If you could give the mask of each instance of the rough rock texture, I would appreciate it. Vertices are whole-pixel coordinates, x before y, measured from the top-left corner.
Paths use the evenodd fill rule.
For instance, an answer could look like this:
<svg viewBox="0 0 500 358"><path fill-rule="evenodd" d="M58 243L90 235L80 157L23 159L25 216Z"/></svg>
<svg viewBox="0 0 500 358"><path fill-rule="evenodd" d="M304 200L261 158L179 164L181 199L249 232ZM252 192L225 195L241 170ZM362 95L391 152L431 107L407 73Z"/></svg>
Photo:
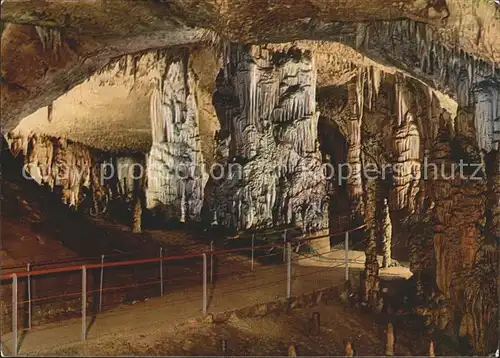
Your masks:
<svg viewBox="0 0 500 358"><path fill-rule="evenodd" d="M109 152L137 151L148 152L152 145L150 110L151 94L159 78L165 75L167 65L181 53L185 53L187 49L162 49L126 55L118 58L96 72L86 80L52 102L50 106L44 107L23 119L13 131L16 134L28 135L32 133L58 137L67 137L82 144ZM197 47L189 49L189 64L196 86L196 90L203 155L212 163L214 135L219 126L212 103L212 97L216 76L220 68L220 56L214 47Z"/></svg>
<svg viewBox="0 0 500 358"><path fill-rule="evenodd" d="M362 297L369 302L376 296L378 264L375 259L378 245L380 253L387 252L389 235L384 236L390 221L393 239L397 246L408 245L411 268L417 279L417 291L423 300L440 300L447 303L439 305L437 327L471 339L471 343L477 352L487 352L493 348L492 338L498 330L495 320L498 305L496 276L498 260L494 253L498 246L488 244L487 235L481 232L481 226L488 233L496 228L496 208L498 204L496 178L497 169L492 169L485 175L483 170L474 173L484 158L488 168L495 168L496 151L486 154L496 146L496 140L494 128L497 118L495 77L474 77L479 81L478 85L457 86L459 98L456 118L451 117L442 98L413 79L385 73L378 74L370 68L361 68L357 76L347 87L348 101L320 98L321 107L328 105L338 108L327 112L337 124L347 139L356 134L357 128L348 125L353 118L360 118L361 154L365 195L364 216L367 227L366 265L362 290ZM460 177L461 172L458 166L461 162L474 165L462 171L465 177ZM383 172L388 163L393 171ZM489 84L488 91L483 90L485 80ZM387 197L389 206L383 207Z"/></svg>
<svg viewBox="0 0 500 358"><path fill-rule="evenodd" d="M379 207L377 200L379 185L378 180L368 179L365 185L365 218L367 225L367 240L365 248L366 259L365 264L365 271L362 273L361 288L362 301L370 303L373 307L378 297L380 280L379 277L379 264L377 258L377 240L378 224L376 216L377 216L377 207Z"/></svg>
<svg viewBox="0 0 500 358"><path fill-rule="evenodd" d="M148 159L147 174L148 179L147 192L147 208L152 209L160 206L165 208L167 217L182 220L199 220L203 201L203 192L207 177L205 165L201 150L198 111L196 100L196 87L194 83L193 74L189 67L189 59L186 55L181 59L168 65L165 75L157 80L157 85L151 97L151 120L153 143Z"/></svg>
<svg viewBox="0 0 500 358"><path fill-rule="evenodd" d="M44 107L22 120L14 130L15 133L26 135L33 133L59 137L68 137L74 141L106 151L120 152L135 150L143 152L149 151L151 147L150 97L157 78L163 74L175 50L159 50L142 53L127 55L119 58L95 73L82 83L78 85L51 103L51 118L49 122L48 107Z"/></svg>
<svg viewBox="0 0 500 358"><path fill-rule="evenodd" d="M91 155L88 149L79 144L74 144L64 139L46 137L32 136L27 138L22 137L14 138L15 142L11 144L16 157L21 151L25 158L25 169L23 175L27 177L31 176L35 180L41 185L47 185L52 189L59 186L62 190L62 198L63 202L70 206L75 207L79 205L83 194L82 187L86 186L90 186L90 175L92 163Z"/></svg>
<svg viewBox="0 0 500 358"><path fill-rule="evenodd" d="M196 30L177 31L177 28L152 34L138 33L134 29L116 38L99 38L95 36L84 35L69 29L61 30L61 43L57 50L49 49L44 50L42 42L35 28L31 26L8 24L2 33L1 52L2 57L1 72L2 79L0 85L3 108L2 115L2 131L11 131L19 122L12 118L21 119L52 102L117 57L146 50L203 41L206 31ZM25 65L27 66L25 70L17 71Z"/></svg>
<svg viewBox="0 0 500 358"><path fill-rule="evenodd" d="M36 135L31 135L27 137L19 136L9 138L11 150L16 156L24 157L24 176L33 178L41 185L46 185L59 196L63 202L74 209L87 211L92 216L100 216L106 214L110 209L116 214L120 215L134 204L143 194L144 177L137 172L138 167L144 167L144 156L139 154L112 154L93 149L67 139Z"/></svg>
<svg viewBox="0 0 500 358"><path fill-rule="evenodd" d="M315 94L316 70L310 54L291 47L288 51L273 52L264 47L252 46L228 45L225 67L220 74L214 100L221 126L217 139L217 153L223 177L211 184L215 186L211 195L209 205L215 220L222 225L239 229L260 228L293 224L307 233L328 231L328 203L317 138L317 125L319 114L316 110Z"/></svg>
<svg viewBox="0 0 500 358"><path fill-rule="evenodd" d="M386 0L375 0L368 3L363 0L352 0L340 3L329 0L312 0L298 3L293 1L263 3L256 1L228 0L219 3L214 0L178 0L166 2L117 0L110 3L96 3L92 1L70 2L44 2L30 0L26 1L5 1L2 5L2 21L23 25L8 24L3 31L2 52L2 99L7 110L2 113L2 124L8 131L15 127L17 121L40 107L47 105L68 89L72 87L113 57L150 48L164 47L203 41L208 37L213 38L213 32L202 29L212 29L233 41L243 43L292 41L298 39L311 39L333 41L345 40L353 47L358 46L363 53L389 62L396 61L385 48L363 46L369 42L364 34L374 35L370 27L399 22L406 19L434 26L436 38L448 47L456 47L485 60L498 63L500 56L500 43L497 36L499 21L496 16L494 3L460 0L436 1L416 0L401 2ZM45 33L61 31L60 40L55 43L62 50L58 57L52 55L52 51L42 51L47 36L39 36L33 25L45 27ZM19 58L34 58L30 63L20 63ZM411 71L415 63L400 64ZM419 46L417 56L423 52ZM388 38L383 34L383 43Z"/></svg>

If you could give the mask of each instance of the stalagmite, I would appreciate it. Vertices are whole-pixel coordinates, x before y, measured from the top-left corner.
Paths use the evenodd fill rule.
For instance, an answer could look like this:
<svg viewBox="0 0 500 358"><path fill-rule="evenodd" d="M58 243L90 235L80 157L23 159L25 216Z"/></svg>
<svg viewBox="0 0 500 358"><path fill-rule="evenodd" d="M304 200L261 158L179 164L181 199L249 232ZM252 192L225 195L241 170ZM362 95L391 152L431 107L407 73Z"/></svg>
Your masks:
<svg viewBox="0 0 500 358"><path fill-rule="evenodd" d="M135 233L141 233L142 231L141 219L142 215L142 207L141 200L138 196L135 201L133 212L133 220L132 231Z"/></svg>
<svg viewBox="0 0 500 358"><path fill-rule="evenodd" d="M365 254L366 258L365 263L365 269L363 273L362 290L361 290L363 301L374 305L376 301L379 289L379 265L377 257L377 181L373 179L367 179L365 187L365 221L367 225L367 241L365 249Z"/></svg>
<svg viewBox="0 0 500 358"><path fill-rule="evenodd" d="M347 342L345 349L345 356L348 357L353 357L354 355L354 350L353 350L351 342Z"/></svg>
<svg viewBox="0 0 500 358"><path fill-rule="evenodd" d="M382 236L383 260L382 267L386 268L390 266L392 262L392 252L391 248L392 244L392 227L391 220L389 212L389 206L387 200L388 199L384 199L383 205L382 218L383 223L381 224Z"/></svg>
<svg viewBox="0 0 500 358"><path fill-rule="evenodd" d="M395 343L394 336L394 331L392 323L388 323L387 328L386 346L385 355L388 356L393 356L394 354L394 341Z"/></svg>
<svg viewBox="0 0 500 358"><path fill-rule="evenodd" d="M434 343L431 339L429 347L429 357L435 357L434 344Z"/></svg>

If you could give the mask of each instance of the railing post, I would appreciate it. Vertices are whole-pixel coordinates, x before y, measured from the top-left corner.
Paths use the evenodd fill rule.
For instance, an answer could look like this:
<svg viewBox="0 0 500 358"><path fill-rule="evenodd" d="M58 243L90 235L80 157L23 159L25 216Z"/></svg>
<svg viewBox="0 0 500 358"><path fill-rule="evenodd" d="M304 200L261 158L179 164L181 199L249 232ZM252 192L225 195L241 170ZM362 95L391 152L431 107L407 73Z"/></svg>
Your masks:
<svg viewBox="0 0 500 358"><path fill-rule="evenodd" d="M18 308L17 310L18 304L18 282L17 275L13 273L12 278L12 352L13 356L17 356L18 348Z"/></svg>
<svg viewBox="0 0 500 358"><path fill-rule="evenodd" d="M350 232L346 231L345 236L345 277L345 281L349 280L349 233Z"/></svg>
<svg viewBox="0 0 500 358"><path fill-rule="evenodd" d="M32 312L31 293L31 279L30 274L28 274L27 279L28 301L28 326L30 330L32 327ZM27 265L27 272L29 273L31 270L31 266L29 262Z"/></svg>
<svg viewBox="0 0 500 358"><path fill-rule="evenodd" d="M287 271L287 298L288 300L291 296L291 255L292 257L291 243L287 243L286 248L287 254L288 252Z"/></svg>
<svg viewBox="0 0 500 358"><path fill-rule="evenodd" d="M82 341L86 341L86 310L87 296L87 292L86 285L87 287L86 270L86 266L82 264Z"/></svg>
<svg viewBox="0 0 500 358"><path fill-rule="evenodd" d="M161 296L165 295L164 294L164 290L163 273L163 247L160 247L160 284Z"/></svg>
<svg viewBox="0 0 500 358"><path fill-rule="evenodd" d="M255 233L253 233L252 236L252 242L251 259L251 270L254 271L254 247Z"/></svg>
<svg viewBox="0 0 500 358"><path fill-rule="evenodd" d="M210 283L213 283L213 273L214 269L213 268L213 239L210 244Z"/></svg>
<svg viewBox="0 0 500 358"><path fill-rule="evenodd" d="M103 268L104 259L104 255L101 255L101 267L100 282L99 301L99 312L103 311L102 310L102 305L103 287L103 272L104 266Z"/></svg>
<svg viewBox="0 0 500 358"><path fill-rule="evenodd" d="M207 313L207 258L206 253L203 253L203 308L202 310L204 317Z"/></svg>
<svg viewBox="0 0 500 358"><path fill-rule="evenodd" d="M285 228L283 235L283 262L287 261L286 260L286 249L287 235L287 231Z"/></svg>

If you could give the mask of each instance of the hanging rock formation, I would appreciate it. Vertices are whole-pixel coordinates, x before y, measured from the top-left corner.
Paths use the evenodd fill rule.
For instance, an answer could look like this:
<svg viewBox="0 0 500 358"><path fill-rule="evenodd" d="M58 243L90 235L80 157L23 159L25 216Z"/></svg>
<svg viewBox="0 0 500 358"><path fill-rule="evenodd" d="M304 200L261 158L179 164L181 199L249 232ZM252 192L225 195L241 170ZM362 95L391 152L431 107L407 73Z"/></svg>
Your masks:
<svg viewBox="0 0 500 358"><path fill-rule="evenodd" d="M144 156L140 154L113 154L90 148L63 138L58 138L41 135L17 136L11 134L9 140L11 150L16 157L20 156L24 157L24 164L23 175L27 178L31 178L61 196L62 202L77 210L82 210L95 217L104 215L110 211L117 215L122 216L127 210L131 210L137 199L143 197L144 187L144 174L137 170L144 167ZM140 231L139 226L135 225L136 231Z"/></svg>
<svg viewBox="0 0 500 358"><path fill-rule="evenodd" d="M302 229L304 233L328 233L328 204L317 139L317 125L319 114L316 110L316 69L309 53L293 48L281 51L274 51L264 47L231 45L226 50L225 68L219 75L214 102L221 125L217 138L217 154L222 177L213 183L214 187L209 203L211 213L218 224L239 229L262 228L292 224ZM330 246L326 239L320 246Z"/></svg>
<svg viewBox="0 0 500 358"><path fill-rule="evenodd" d="M440 86L445 86L456 95L458 107L450 107L449 101L412 78L384 73L377 74L368 67L359 69L357 77L347 86L349 95L348 106L328 110L346 138L357 138L359 128L347 125L354 119L360 120L360 154L365 194L364 216L367 227L366 263L362 291L362 298L371 303L378 290L378 276L377 247L388 253L387 237L382 234L390 222L393 239L398 246L407 244L411 269L416 276L417 292L421 300L435 305L435 327L469 339L476 352L490 352L498 329L495 322L498 309L498 244L493 244L498 236L498 208L497 161L498 135L496 127L500 116L498 101L499 90L497 72L481 62L463 54L455 55L456 61L441 64L445 73ZM386 164L393 169L387 177L391 182L381 180ZM373 167L379 176L372 179L368 178ZM321 105L334 105L337 101L330 98ZM460 163L471 165L460 170ZM482 162L486 163L486 172L480 167ZM386 209L383 204L387 197L389 205ZM430 61L437 60L431 56Z"/></svg>
<svg viewBox="0 0 500 358"><path fill-rule="evenodd" d="M359 89L361 79L358 77L356 85L352 84L348 85L348 106L352 111L347 120L347 127L346 131L348 140L347 163L349 163L350 173L348 173L347 184L349 196L352 202L351 215L351 220L357 221L357 217L363 213L363 206L362 195L363 191L362 184L361 142L361 126L364 112L362 108L363 104L363 93L360 98Z"/></svg>

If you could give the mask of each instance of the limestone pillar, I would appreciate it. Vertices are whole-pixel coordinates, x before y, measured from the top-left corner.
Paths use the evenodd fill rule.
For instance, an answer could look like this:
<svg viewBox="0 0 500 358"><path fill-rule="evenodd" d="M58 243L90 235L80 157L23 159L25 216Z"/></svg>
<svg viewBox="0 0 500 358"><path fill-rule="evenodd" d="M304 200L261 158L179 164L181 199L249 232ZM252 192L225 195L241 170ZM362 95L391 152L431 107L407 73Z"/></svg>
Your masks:
<svg viewBox="0 0 500 358"><path fill-rule="evenodd" d="M210 211L217 214L217 222L224 226L242 230L284 226L289 225L300 228L308 237L328 233L328 201L326 193L326 181L321 168L322 161L318 143L317 130L319 114L316 110L316 68L310 52L294 48L277 50L256 46L230 45L226 48L225 66L218 78L214 102L221 127L217 137L217 161L221 167L222 174L220 178L211 178L215 187L210 195ZM317 251L329 250L329 238L313 242Z"/></svg>
<svg viewBox="0 0 500 358"><path fill-rule="evenodd" d="M365 268L363 274L361 292L363 301L373 304L376 302L375 300L379 290L379 265L377 257L377 232L378 228L377 221L377 180L373 179L367 179L365 186L365 222L367 226L366 233L367 233L366 238L365 257L366 255Z"/></svg>
<svg viewBox="0 0 500 358"><path fill-rule="evenodd" d="M152 128L152 146L148 159L147 171L148 183L146 194L146 205L148 209L159 210L163 211L167 219L174 219L182 221L199 220L203 203L204 189L207 178L201 148L199 129L198 110L196 100L196 87L192 72L189 68L189 60L187 56L182 59L167 65L164 76L157 78L158 82L151 96L150 113Z"/></svg>

